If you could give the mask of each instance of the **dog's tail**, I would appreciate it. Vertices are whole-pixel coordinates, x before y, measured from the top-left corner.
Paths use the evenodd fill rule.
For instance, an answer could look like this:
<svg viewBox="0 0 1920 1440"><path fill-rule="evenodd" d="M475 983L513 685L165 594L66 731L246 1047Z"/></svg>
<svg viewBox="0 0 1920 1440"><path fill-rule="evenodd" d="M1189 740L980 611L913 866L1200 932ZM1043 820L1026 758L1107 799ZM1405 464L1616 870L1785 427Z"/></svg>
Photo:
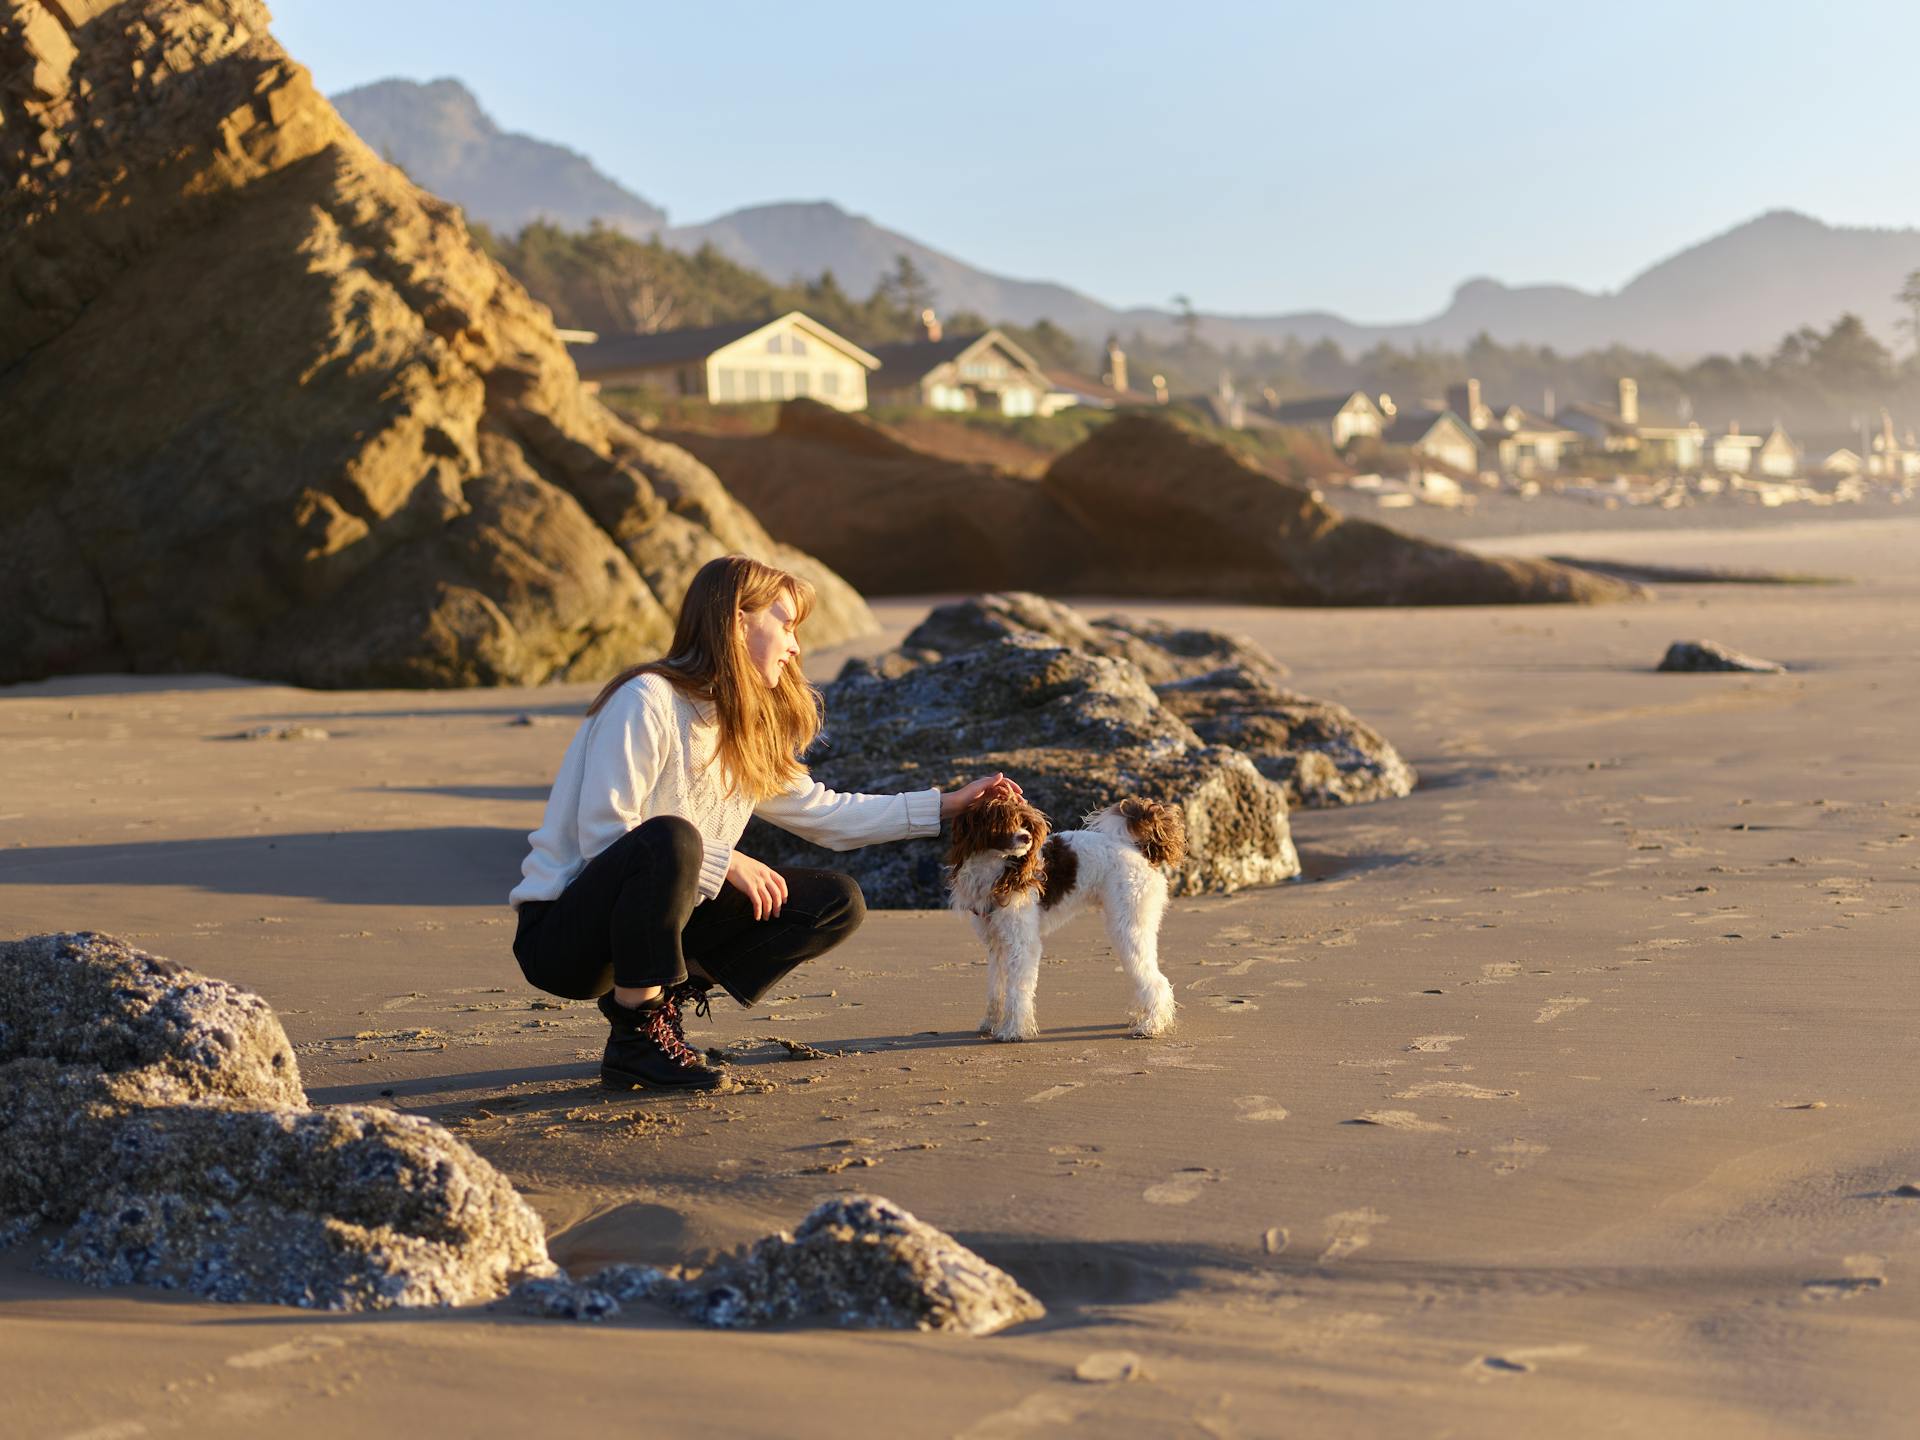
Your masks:
<svg viewBox="0 0 1920 1440"><path fill-rule="evenodd" d="M1141 797L1127 797L1116 808L1125 821L1135 848L1152 866L1177 866L1186 855L1187 837L1184 813L1178 806Z"/></svg>

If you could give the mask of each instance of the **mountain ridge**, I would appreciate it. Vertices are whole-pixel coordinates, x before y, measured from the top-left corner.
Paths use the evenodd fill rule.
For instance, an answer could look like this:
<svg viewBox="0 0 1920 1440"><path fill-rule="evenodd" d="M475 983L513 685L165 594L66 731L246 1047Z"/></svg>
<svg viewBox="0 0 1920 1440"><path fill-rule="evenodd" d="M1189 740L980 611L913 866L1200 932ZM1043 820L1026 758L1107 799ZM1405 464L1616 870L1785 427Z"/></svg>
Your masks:
<svg viewBox="0 0 1920 1440"><path fill-rule="evenodd" d="M1332 341L1351 354L1380 343L1458 349L1483 333L1504 344L1535 344L1574 354L1619 344L1688 362L1708 353L1770 353L1786 333L1804 326L1827 327L1841 312L1857 313L1883 342L1892 344L1902 312L1893 297L1908 274L1920 269L1920 228L1832 226L1790 208L1764 212L1644 266L1617 290L1596 292L1556 283L1513 285L1482 275L1463 280L1440 311L1421 320L1359 323L1324 309L1264 315L1201 313L1200 338L1222 349ZM742 207L697 224L668 227L661 209L613 182L571 149L500 131L460 82L385 80L335 97L341 111L375 148L393 156L419 181L497 228L514 229L536 217L581 229L593 218L689 252L710 243L728 257L782 282L831 270L849 293L866 294L905 253L927 277L938 307L1025 326L1045 318L1088 341L1140 331L1161 340L1180 334L1181 317L1158 307L1114 307L1061 282L997 275L828 200L774 202ZM570 209L511 191L521 167L544 155L571 177ZM486 167L473 158L486 153L510 157Z"/></svg>

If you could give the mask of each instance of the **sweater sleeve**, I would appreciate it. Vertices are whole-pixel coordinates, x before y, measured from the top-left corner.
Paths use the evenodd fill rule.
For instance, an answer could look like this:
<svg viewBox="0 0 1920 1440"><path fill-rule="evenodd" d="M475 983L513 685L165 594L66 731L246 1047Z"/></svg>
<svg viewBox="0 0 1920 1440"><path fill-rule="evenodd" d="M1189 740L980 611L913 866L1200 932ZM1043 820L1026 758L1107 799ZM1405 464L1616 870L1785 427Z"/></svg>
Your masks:
<svg viewBox="0 0 1920 1440"><path fill-rule="evenodd" d="M887 795L836 792L803 773L788 789L763 799L754 811L761 818L811 842L836 851L845 851L870 844L938 835L941 827L939 789L931 789Z"/></svg>
<svg viewBox="0 0 1920 1440"><path fill-rule="evenodd" d="M647 805L670 751L670 702L646 684L629 684L611 696L598 717L585 749L577 817L579 854L592 859L650 816Z"/></svg>

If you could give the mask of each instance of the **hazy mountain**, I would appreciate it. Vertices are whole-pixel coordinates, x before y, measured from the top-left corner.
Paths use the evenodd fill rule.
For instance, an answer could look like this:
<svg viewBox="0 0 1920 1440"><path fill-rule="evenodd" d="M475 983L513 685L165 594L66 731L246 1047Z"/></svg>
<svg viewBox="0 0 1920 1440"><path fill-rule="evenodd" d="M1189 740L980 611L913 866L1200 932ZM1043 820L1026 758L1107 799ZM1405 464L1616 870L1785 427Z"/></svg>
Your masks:
<svg viewBox="0 0 1920 1440"><path fill-rule="evenodd" d="M1892 298L1908 274L1920 268L1920 231L1834 227L1795 211L1773 211L1651 266L1617 292L1597 294L1559 285L1511 287L1485 277L1461 284L1445 311L1426 320L1376 325L1356 323L1323 311L1261 316L1205 315L1201 333L1219 345L1331 338L1351 353L1381 341L1458 348L1483 331L1506 343L1527 342L1575 353L1618 343L1688 359L1706 353L1770 352L1786 332L1804 324L1825 328L1843 311L1858 313L1883 340L1891 342L1900 310ZM740 261L780 279L832 269L848 290L864 294L903 251L929 276L941 305L1022 324L1046 317L1076 333L1096 339L1110 331L1171 334L1175 317L1162 309L1115 310L1061 285L997 277L826 202L759 206L665 233L669 243L688 248L708 240Z"/></svg>
<svg viewBox="0 0 1920 1440"><path fill-rule="evenodd" d="M583 229L595 217L636 236L650 234L665 224L665 212L601 173L586 157L560 145L500 129L459 80L441 79L426 83L391 78L331 96L335 108L372 148L398 163L415 183L462 206L469 218L510 233L543 218L570 229Z"/></svg>
<svg viewBox="0 0 1920 1440"><path fill-rule="evenodd" d="M1618 343L1687 360L1706 353L1770 352L1786 332L1806 324L1825 329L1841 312L1857 312L1884 342L1893 342L1900 312L1892 297L1920 263L1920 230L1835 227L1796 212L1778 209L1652 265L1615 293L1592 293L1557 284L1514 287L1486 277L1462 283L1442 313L1395 324L1359 324L1324 311L1262 316L1203 315L1202 334L1220 346L1332 339L1351 354L1380 341L1457 348L1484 331L1500 342L1543 344L1574 353ZM579 229L597 217L637 235L663 226L663 211L602 175L584 156L541 140L501 132L460 82L387 80L333 97L337 108L371 145L397 159L413 179L498 229L513 230L538 217ZM669 244L690 250L706 243L777 280L810 278L830 269L849 293L865 295L905 252L928 277L940 308L1023 324L1046 318L1089 340L1140 329L1159 336L1174 333L1175 316L1158 308L1117 310L1062 284L997 276L827 201L763 204L662 233Z"/></svg>
<svg viewBox="0 0 1920 1440"><path fill-rule="evenodd" d="M827 201L768 204L735 211L707 223L670 229L662 237L674 247L690 251L705 243L776 280L812 278L829 269L850 294L867 295L905 252L928 278L942 311L972 310L995 320L1025 324L1045 317L1073 332L1105 336L1117 311L1058 283L1012 279L988 273Z"/></svg>

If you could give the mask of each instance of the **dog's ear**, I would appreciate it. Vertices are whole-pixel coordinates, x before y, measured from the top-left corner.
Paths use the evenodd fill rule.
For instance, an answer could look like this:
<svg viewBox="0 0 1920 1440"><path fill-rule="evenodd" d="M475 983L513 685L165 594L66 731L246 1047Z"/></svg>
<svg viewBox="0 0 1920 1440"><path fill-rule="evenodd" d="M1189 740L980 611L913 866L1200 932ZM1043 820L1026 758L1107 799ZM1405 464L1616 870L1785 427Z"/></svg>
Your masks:
<svg viewBox="0 0 1920 1440"><path fill-rule="evenodd" d="M1184 812L1177 806L1139 797L1130 797L1122 801L1119 808L1138 852L1155 867L1179 865L1186 853L1187 839Z"/></svg>
<svg viewBox="0 0 1920 1440"><path fill-rule="evenodd" d="M950 843L946 859L947 866L956 868L980 849L980 832L983 823L980 808L976 805L971 805L956 813L952 820Z"/></svg>

